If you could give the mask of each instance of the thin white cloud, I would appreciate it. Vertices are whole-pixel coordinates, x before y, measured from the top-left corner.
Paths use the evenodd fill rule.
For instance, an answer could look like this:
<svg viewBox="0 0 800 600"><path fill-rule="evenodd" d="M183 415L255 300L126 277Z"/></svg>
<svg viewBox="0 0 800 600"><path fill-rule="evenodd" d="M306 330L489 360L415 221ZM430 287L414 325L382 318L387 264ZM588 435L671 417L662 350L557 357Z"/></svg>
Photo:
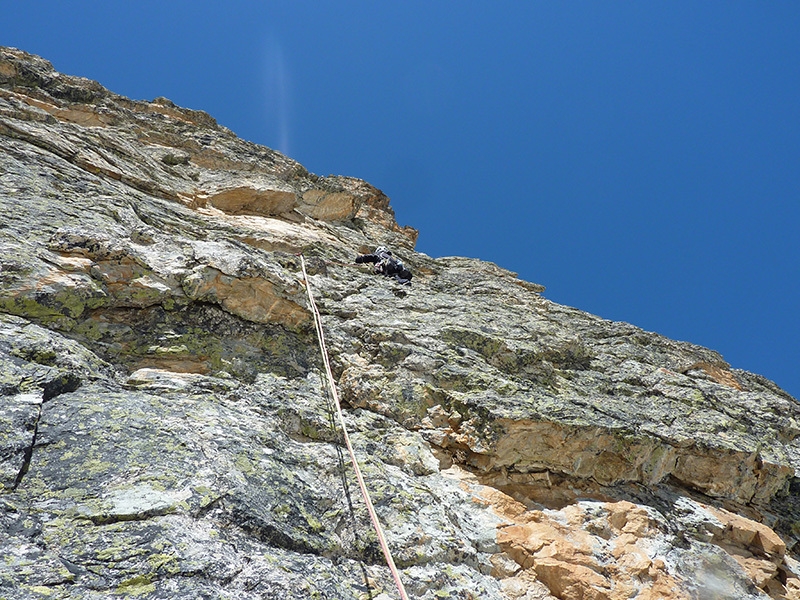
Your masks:
<svg viewBox="0 0 800 600"><path fill-rule="evenodd" d="M270 37L265 44L263 70L263 74L265 85L265 96L264 115L268 126L274 136L273 146L282 153L288 155L290 154L290 119L291 105L290 80L287 63L281 44L276 38Z"/></svg>

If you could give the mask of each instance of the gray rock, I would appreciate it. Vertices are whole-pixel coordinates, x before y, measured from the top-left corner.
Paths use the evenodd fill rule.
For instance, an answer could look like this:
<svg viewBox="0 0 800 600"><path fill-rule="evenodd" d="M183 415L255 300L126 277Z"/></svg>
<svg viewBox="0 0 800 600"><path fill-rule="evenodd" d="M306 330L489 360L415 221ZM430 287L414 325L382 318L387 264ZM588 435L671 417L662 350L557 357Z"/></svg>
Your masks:
<svg viewBox="0 0 800 600"><path fill-rule="evenodd" d="M359 179L316 176L278 152L239 139L204 113L181 108L165 99L133 102L84 79L57 74L45 60L2 47L0 59L0 551L1 598L386 598L396 594L350 466L325 382L305 286L310 285L318 304L348 430L395 560L412 598L800 597L796 550L800 509L797 503L800 414L796 400L762 377L731 368L717 352L553 303L542 296L545 288L485 261L454 257L435 259L414 251L415 230L397 225L385 194ZM391 246L415 274L412 286L400 286L351 261L377 245ZM303 282L298 252L305 255L309 276Z"/></svg>

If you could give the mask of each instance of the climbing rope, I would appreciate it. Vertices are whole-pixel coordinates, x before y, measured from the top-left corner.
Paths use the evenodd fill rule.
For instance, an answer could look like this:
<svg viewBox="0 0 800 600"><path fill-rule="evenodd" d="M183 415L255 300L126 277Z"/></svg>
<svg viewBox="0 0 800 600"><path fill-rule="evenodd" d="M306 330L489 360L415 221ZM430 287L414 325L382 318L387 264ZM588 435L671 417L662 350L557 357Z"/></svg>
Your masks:
<svg viewBox="0 0 800 600"><path fill-rule="evenodd" d="M393 559L381 525L373 505L348 434L332 372L324 337L321 317L314 300L306 271L303 254L299 254L304 284L307 291L310 306L313 316L320 350L327 378L329 388L334 404L342 432L344 441L350 456L358 483L371 520L386 561L397 587L401 600L409 600L407 595L398 570Z"/></svg>

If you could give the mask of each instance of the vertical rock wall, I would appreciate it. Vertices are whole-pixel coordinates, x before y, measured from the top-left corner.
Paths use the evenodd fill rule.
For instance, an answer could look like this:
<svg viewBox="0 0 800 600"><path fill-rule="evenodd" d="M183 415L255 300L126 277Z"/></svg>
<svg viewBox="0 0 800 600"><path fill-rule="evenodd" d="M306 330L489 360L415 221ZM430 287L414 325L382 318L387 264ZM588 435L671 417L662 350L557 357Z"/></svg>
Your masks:
<svg viewBox="0 0 800 600"><path fill-rule="evenodd" d="M57 74L45 60L6 47L0 50L0 557L0 598L380 598L397 597L333 422L303 284L310 284L320 307L348 428L410 598L584 599L799 598L797 473L799 413L796 401L761 376L731 369L716 352L552 303L542 296L543 288L488 262L454 257L434 259L414 251L415 230L397 225L386 195L365 182L346 177L317 177L284 155L239 139L204 113L180 108L162 97L147 103L119 97L93 81ZM401 286L352 263L355 254L389 245L415 273L412 286ZM299 276L299 252L310 266L307 283Z"/></svg>

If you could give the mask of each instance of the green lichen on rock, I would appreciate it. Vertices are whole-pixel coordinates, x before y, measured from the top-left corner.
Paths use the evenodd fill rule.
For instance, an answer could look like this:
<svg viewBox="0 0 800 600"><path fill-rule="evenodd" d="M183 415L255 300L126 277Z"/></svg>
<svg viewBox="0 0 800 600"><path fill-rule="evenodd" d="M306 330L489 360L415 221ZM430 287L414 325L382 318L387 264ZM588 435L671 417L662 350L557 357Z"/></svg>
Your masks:
<svg viewBox="0 0 800 600"><path fill-rule="evenodd" d="M121 582L116 588L115 593L130 596L138 596L147 595L155 591L156 587L154 583L153 584L149 575L139 575Z"/></svg>

